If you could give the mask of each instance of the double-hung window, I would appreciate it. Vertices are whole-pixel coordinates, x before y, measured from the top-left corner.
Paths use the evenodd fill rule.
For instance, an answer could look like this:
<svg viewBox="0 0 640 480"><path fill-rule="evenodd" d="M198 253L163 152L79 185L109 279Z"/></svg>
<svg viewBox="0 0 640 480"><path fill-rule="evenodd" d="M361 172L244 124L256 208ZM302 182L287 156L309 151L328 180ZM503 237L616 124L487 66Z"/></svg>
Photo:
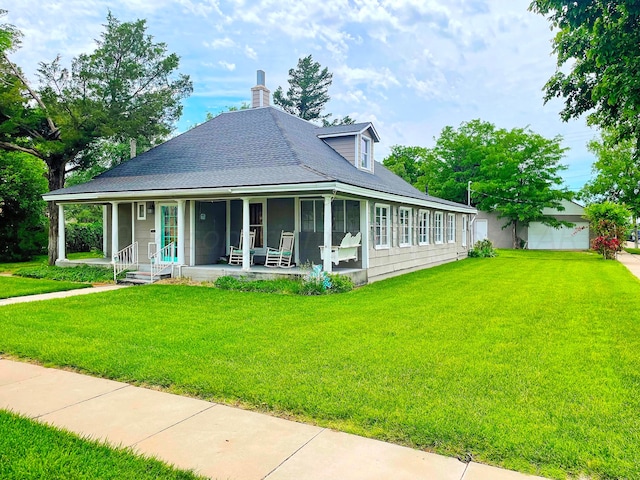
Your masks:
<svg viewBox="0 0 640 480"><path fill-rule="evenodd" d="M454 243L455 241L455 227L456 229L455 214L453 213L448 213L447 220L447 242L450 243Z"/></svg>
<svg viewBox="0 0 640 480"><path fill-rule="evenodd" d="M402 247L410 246L412 243L412 208L400 207L399 210L399 246Z"/></svg>
<svg viewBox="0 0 640 480"><path fill-rule="evenodd" d="M371 156L371 139L362 135L361 136L360 161L360 165L362 169L370 170L372 169L371 162L372 161Z"/></svg>
<svg viewBox="0 0 640 480"><path fill-rule="evenodd" d="M443 212L435 212L434 217L434 241L437 245L443 243L443 231L444 227L443 222Z"/></svg>
<svg viewBox="0 0 640 480"><path fill-rule="evenodd" d="M375 220L374 243L376 249L382 249L389 248L390 238L390 209L389 205L375 204Z"/></svg>
<svg viewBox="0 0 640 480"><path fill-rule="evenodd" d="M429 245L429 210L419 210L418 219L418 245Z"/></svg>

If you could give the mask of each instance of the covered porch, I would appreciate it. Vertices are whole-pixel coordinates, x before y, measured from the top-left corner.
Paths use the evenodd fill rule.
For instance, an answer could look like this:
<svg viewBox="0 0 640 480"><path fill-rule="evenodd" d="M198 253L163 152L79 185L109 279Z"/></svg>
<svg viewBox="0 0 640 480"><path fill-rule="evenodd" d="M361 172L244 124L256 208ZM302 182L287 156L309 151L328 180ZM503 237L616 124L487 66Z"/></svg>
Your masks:
<svg viewBox="0 0 640 480"><path fill-rule="evenodd" d="M178 275L200 280L210 280L225 275L258 275L262 278L304 274L300 266L323 265L323 271L352 274L357 271L366 271L368 261L367 228L369 205L368 200L319 193L315 195L226 198L176 199L165 198L124 201L103 202L103 250L106 258L83 263L105 263L112 264L125 258L142 270L151 265L163 262ZM268 268L264 266L267 248L278 248L282 232L291 232L294 236L291 268ZM334 264L330 255L321 256L321 247L329 250L339 244L346 234L360 235L354 258ZM59 203L60 231L58 265L71 264L66 258L64 228L65 222L64 205ZM230 248L251 244L250 236L256 237L253 250L243 249L240 265L227 265ZM366 272L355 278L360 283L366 282Z"/></svg>

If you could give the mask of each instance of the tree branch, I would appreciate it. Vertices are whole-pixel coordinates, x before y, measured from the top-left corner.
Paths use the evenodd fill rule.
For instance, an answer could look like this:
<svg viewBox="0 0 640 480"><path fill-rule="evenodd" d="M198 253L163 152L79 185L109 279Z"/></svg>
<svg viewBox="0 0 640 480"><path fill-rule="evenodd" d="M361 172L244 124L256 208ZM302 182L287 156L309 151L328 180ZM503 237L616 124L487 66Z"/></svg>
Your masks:
<svg viewBox="0 0 640 480"><path fill-rule="evenodd" d="M0 149L7 151L21 152L29 154L41 159L44 160L44 158L42 154L36 150L29 148L22 147L11 143L0 141Z"/></svg>
<svg viewBox="0 0 640 480"><path fill-rule="evenodd" d="M46 106L42 100L35 92L30 86L19 70L9 59L5 53L2 53L2 56L16 76L28 91L33 99L37 102L40 107L46 112L47 110ZM57 138L59 135L59 129L55 125L52 119L47 115L46 119L48 124L51 131L52 138Z"/></svg>

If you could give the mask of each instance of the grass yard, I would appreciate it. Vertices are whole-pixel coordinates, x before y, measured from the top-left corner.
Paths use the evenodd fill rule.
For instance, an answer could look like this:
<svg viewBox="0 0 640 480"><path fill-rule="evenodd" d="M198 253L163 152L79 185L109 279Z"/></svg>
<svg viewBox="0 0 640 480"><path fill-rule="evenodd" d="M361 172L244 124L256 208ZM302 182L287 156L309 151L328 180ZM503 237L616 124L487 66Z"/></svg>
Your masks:
<svg viewBox="0 0 640 480"><path fill-rule="evenodd" d="M22 262L0 263L0 273L12 273L19 269L30 267L43 267L47 266L48 258L46 255L40 255L27 262ZM66 255L69 260L77 260L91 258L98 258L102 257L102 252L78 252L76 253L70 253Z"/></svg>
<svg viewBox="0 0 640 480"><path fill-rule="evenodd" d="M8 277L0 276L0 299L22 296L70 290L89 287L92 285L51 280L45 280L15 277Z"/></svg>
<svg viewBox="0 0 640 480"><path fill-rule="evenodd" d="M616 261L605 261L593 253L501 252L497 258L465 260L380 282L341 295L309 297L226 291L200 287L155 285L87 296L0 308L0 352L35 359L47 365L70 366L99 376L137 383L159 385L169 390L285 415L358 434L554 478L585 475L592 479L640 478L640 320L640 282Z"/></svg>
<svg viewBox="0 0 640 480"><path fill-rule="evenodd" d="M0 410L0 477L4 480L20 480L32 478L55 479L71 478L76 479L111 479L118 478L141 479L173 479L194 480L203 478L188 472L174 469L159 461L134 455L131 450L122 448L114 449L100 442L85 440L67 432L26 419L15 414Z"/></svg>

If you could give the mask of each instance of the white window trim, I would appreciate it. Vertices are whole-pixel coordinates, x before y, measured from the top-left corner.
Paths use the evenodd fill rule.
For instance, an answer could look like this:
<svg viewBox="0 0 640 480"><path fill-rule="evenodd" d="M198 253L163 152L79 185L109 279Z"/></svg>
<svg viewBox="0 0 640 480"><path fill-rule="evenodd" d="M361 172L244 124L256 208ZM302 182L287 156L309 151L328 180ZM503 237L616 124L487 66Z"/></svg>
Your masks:
<svg viewBox="0 0 640 480"><path fill-rule="evenodd" d="M429 245L430 221L430 211L423 209L418 209L418 245L422 246ZM421 239L421 229L420 224L421 226L423 215L426 220L424 228L425 229L426 239L424 240Z"/></svg>
<svg viewBox="0 0 640 480"><path fill-rule="evenodd" d="M454 213L447 213L447 243L455 243L456 239L456 231L455 233L456 225L456 219Z"/></svg>
<svg viewBox="0 0 640 480"><path fill-rule="evenodd" d="M377 250L390 249L391 231L391 216L392 212L389 204L380 204L376 203L374 206L374 248ZM379 208L386 210L386 216L387 220L386 225L386 234L387 244L378 244L378 238L376 235L377 223L378 219L377 210Z"/></svg>
<svg viewBox="0 0 640 480"><path fill-rule="evenodd" d="M462 236L461 243L463 247L467 247L467 237L468 223L468 219L467 215L462 215Z"/></svg>
<svg viewBox="0 0 640 480"><path fill-rule="evenodd" d="M372 148L373 143L371 139L366 136L361 134L360 137L358 157L358 164L361 169L368 171L373 171L373 167ZM366 167L363 162L363 155L362 146L363 142L367 144L367 152L368 164Z"/></svg>
<svg viewBox="0 0 640 480"><path fill-rule="evenodd" d="M399 225L398 236L398 243L400 247L410 247L412 244L412 208L406 207L399 207L398 214L398 221ZM402 219L402 211L407 213L406 219L408 223L408 242L403 242L404 232L404 227Z"/></svg>
<svg viewBox="0 0 640 480"><path fill-rule="evenodd" d="M267 248L267 240L268 236L267 225L268 225L267 218L267 198L253 198L250 200L250 204L262 204L262 220L263 222L261 226L263 231L263 247L257 247L254 252L259 255L266 254ZM259 226L256 224L250 224L250 231L252 227Z"/></svg>
<svg viewBox="0 0 640 480"><path fill-rule="evenodd" d="M136 205L136 212L137 212L136 216L137 220L146 220L146 211L147 207L146 202L138 202Z"/></svg>
<svg viewBox="0 0 640 480"><path fill-rule="evenodd" d="M434 244L443 244L444 240L444 216L442 211L436 211L434 214Z"/></svg>

